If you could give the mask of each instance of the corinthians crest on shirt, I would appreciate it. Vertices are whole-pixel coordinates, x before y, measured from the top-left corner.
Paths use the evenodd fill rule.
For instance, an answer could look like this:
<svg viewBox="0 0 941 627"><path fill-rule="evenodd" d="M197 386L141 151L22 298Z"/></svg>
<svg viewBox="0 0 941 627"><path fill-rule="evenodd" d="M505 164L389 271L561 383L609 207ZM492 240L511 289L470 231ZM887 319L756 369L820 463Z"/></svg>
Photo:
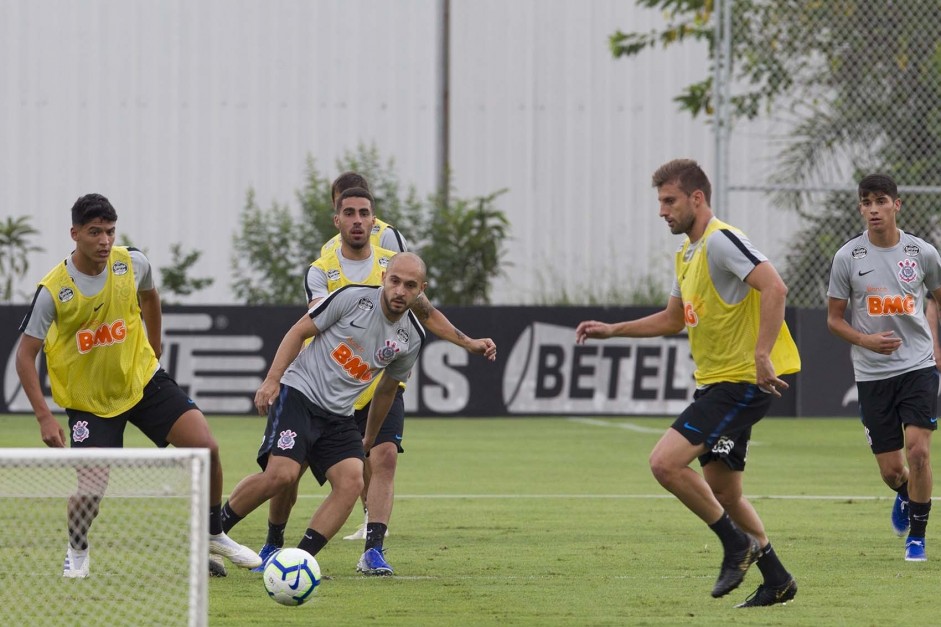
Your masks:
<svg viewBox="0 0 941 627"><path fill-rule="evenodd" d="M901 281L905 283L911 283L918 278L917 269L917 262L913 259L904 259L898 262L899 269L898 276Z"/></svg>
<svg viewBox="0 0 941 627"><path fill-rule="evenodd" d="M375 356L377 362L387 365L392 361L397 353L401 350L395 340L387 339L384 344L377 349Z"/></svg>

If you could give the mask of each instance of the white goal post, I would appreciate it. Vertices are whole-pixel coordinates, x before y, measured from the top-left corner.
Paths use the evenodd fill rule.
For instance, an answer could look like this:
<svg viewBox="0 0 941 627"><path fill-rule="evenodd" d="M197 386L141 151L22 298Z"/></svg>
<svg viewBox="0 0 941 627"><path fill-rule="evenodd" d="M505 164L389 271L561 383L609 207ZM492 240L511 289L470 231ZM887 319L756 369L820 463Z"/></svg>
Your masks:
<svg viewBox="0 0 941 627"><path fill-rule="evenodd" d="M0 624L132 625L206 625L208 620L208 571L209 455L208 449L154 448L102 449L0 448ZM98 513L88 530L89 572L87 578L65 578L62 571L68 544L67 503L79 492L88 490L89 481L78 481L81 476L103 477L95 491L103 492Z"/></svg>

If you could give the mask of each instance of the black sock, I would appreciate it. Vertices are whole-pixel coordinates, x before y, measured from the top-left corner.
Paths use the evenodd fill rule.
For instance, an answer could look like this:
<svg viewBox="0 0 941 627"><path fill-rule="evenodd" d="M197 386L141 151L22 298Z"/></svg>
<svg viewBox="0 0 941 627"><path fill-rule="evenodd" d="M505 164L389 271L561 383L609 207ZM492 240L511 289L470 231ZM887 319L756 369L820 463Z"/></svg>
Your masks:
<svg viewBox="0 0 941 627"><path fill-rule="evenodd" d="M269 544L279 548L282 548L284 544L284 532L287 524L276 524L269 521L268 524L268 531L266 540L266 544Z"/></svg>
<svg viewBox="0 0 941 627"><path fill-rule="evenodd" d="M387 525L382 523L377 523L369 522L367 525L367 535L365 545L365 551L374 548L382 550L384 537L387 529Z"/></svg>
<svg viewBox="0 0 941 627"><path fill-rule="evenodd" d="M239 522L244 518L236 514L232 509L228 501L222 506L220 514L221 523L223 532L227 533Z"/></svg>
<svg viewBox="0 0 941 627"><path fill-rule="evenodd" d="M926 528L931 507L931 502L921 503L909 499L910 513L910 526L909 536L920 538L925 538Z"/></svg>
<svg viewBox="0 0 941 627"><path fill-rule="evenodd" d="M70 546L74 549L81 550L88 550L88 543L87 536L92 522L98 513L101 496L70 496L68 510L68 529Z"/></svg>
<svg viewBox="0 0 941 627"><path fill-rule="evenodd" d="M304 536L297 546L314 556L327 544L328 539L318 532L309 527Z"/></svg>
<svg viewBox="0 0 941 627"><path fill-rule="evenodd" d="M894 489L904 501L908 502L910 500L908 492L907 490L908 482L907 480L898 487Z"/></svg>
<svg viewBox="0 0 941 627"><path fill-rule="evenodd" d="M209 517L209 533L212 535L216 535L222 533L221 512L222 507L221 504L218 504L210 506Z"/></svg>
<svg viewBox="0 0 941 627"><path fill-rule="evenodd" d="M723 513L719 520L709 526L719 538L726 552L737 550L741 550L748 542L746 534L737 527L725 511Z"/></svg>
<svg viewBox="0 0 941 627"><path fill-rule="evenodd" d="M780 586L784 584L789 580L791 576L780 561L770 542L761 550L761 554L757 561L757 565L764 578L764 582L770 586Z"/></svg>

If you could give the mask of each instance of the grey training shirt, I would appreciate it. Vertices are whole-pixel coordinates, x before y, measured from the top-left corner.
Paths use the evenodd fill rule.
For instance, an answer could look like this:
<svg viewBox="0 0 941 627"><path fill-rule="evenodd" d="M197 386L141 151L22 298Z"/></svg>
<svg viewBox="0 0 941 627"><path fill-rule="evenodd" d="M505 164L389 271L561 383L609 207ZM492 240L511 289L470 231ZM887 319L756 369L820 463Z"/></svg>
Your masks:
<svg viewBox="0 0 941 627"><path fill-rule="evenodd" d="M891 248L878 248L870 242L867 231L845 243L833 257L828 292L828 297L849 301L850 322L854 329L866 334L891 331L902 340L901 346L890 355L884 355L853 344L851 352L856 381L880 380L934 365L933 341L924 312L926 290L935 291L941 284L941 258L936 248L923 240L900 230L900 242Z"/></svg>
<svg viewBox="0 0 941 627"><path fill-rule="evenodd" d="M425 340L425 331L410 310L393 323L383 313L380 303L382 287L347 285L333 292L310 310L309 315L320 332L285 371L280 382L296 389L321 408L340 416L352 416L354 403L362 391L382 372L400 382L406 381Z"/></svg>

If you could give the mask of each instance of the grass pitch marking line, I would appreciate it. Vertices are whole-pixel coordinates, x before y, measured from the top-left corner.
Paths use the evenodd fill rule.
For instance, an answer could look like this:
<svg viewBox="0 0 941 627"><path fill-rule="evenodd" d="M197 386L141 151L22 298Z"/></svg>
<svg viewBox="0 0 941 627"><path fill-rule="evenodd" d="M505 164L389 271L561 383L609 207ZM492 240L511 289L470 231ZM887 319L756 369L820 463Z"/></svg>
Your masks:
<svg viewBox="0 0 941 627"><path fill-rule="evenodd" d="M614 422L609 420L605 420L582 417L570 417L566 420L592 426L613 427L640 433L662 435L668 427L658 429L639 425L628 422ZM749 445L756 445L760 446L762 442L751 438Z"/></svg>
<svg viewBox="0 0 941 627"><path fill-rule="evenodd" d="M606 420L597 419L582 417L569 417L568 420L579 423L594 426L613 427L641 433L661 435L665 432L663 428L654 428L646 427L627 422L614 422Z"/></svg>
<svg viewBox="0 0 941 627"><path fill-rule="evenodd" d="M665 493L663 494L489 494L396 494L395 499L420 500L468 499L489 500L526 499L570 499L574 500L597 499L636 500L659 499L674 499L673 494ZM824 501L892 501L896 497L864 495L745 495L750 500ZM299 494L297 499L307 499L322 500L325 496L314 494Z"/></svg>

